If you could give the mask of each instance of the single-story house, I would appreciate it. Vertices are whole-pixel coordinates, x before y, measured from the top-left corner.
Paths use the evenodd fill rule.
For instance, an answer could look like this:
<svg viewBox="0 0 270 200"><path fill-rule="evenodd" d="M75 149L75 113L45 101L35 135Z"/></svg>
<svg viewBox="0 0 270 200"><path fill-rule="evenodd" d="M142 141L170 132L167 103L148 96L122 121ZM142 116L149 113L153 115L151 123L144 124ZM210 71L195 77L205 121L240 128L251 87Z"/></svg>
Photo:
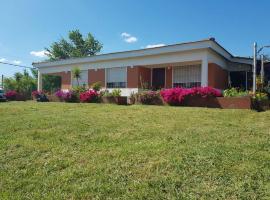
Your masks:
<svg viewBox="0 0 270 200"><path fill-rule="evenodd" d="M170 45L159 47L144 49L103 54L79 58L73 58L55 61L32 63L38 70L38 89L42 90L42 75L47 74L61 76L61 90L69 89L78 83L72 78L71 70L75 67L79 67L82 73L78 84L82 84L90 85L96 82L101 82L102 86L110 91L115 88L120 88L123 96L128 96L133 92L137 92L142 88L150 88L155 89L177 87L209 86L221 89L225 89L236 81L239 85L245 88L249 88L249 80L252 69L252 58L238 57L234 56L219 44L214 38L204 40Z"/></svg>

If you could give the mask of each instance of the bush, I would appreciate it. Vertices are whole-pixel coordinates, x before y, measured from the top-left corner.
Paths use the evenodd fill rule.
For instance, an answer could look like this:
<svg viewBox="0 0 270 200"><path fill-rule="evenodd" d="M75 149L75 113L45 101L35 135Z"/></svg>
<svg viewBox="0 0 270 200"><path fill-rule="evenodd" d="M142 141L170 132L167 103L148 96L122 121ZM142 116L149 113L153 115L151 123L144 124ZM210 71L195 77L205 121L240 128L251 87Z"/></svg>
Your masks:
<svg viewBox="0 0 270 200"><path fill-rule="evenodd" d="M189 96L199 96L203 98L212 97L221 97L222 95L221 91L211 87L195 87L190 89L182 88L174 88L162 90L161 93L160 93L164 101L170 105L183 105L185 99Z"/></svg>
<svg viewBox="0 0 270 200"><path fill-rule="evenodd" d="M48 102L49 100L46 94L44 93L46 92L40 91L33 91L32 94L33 99L35 99L39 102Z"/></svg>
<svg viewBox="0 0 270 200"><path fill-rule="evenodd" d="M71 102L79 102L79 100L78 93L72 90L64 91L60 90L56 92L55 95L56 96L58 97L60 101Z"/></svg>
<svg viewBox="0 0 270 200"><path fill-rule="evenodd" d="M96 82L92 84L91 87L92 89L96 91L100 91L100 90L102 87L101 82Z"/></svg>
<svg viewBox="0 0 270 200"><path fill-rule="evenodd" d="M139 100L142 104L151 105L160 105L162 104L162 100L160 96L159 92L153 91L145 91L147 92L143 92L139 94L138 93L139 99Z"/></svg>
<svg viewBox="0 0 270 200"><path fill-rule="evenodd" d="M5 95L7 99L7 100L12 101L14 101L18 99L19 95L19 93L13 90L11 91L7 91L5 94Z"/></svg>
<svg viewBox="0 0 270 200"><path fill-rule="evenodd" d="M72 87L72 91L78 94L83 93L81 92L86 92L87 90L86 86L84 85L82 86L76 86Z"/></svg>
<svg viewBox="0 0 270 200"><path fill-rule="evenodd" d="M170 105L180 105L182 104L185 97L186 96L193 93L191 89L177 88L172 88L170 89L166 89L161 91L161 93L160 93L164 101Z"/></svg>
<svg viewBox="0 0 270 200"><path fill-rule="evenodd" d="M204 98L209 97L221 97L223 96L221 91L217 89L210 87L195 87L191 89L192 91L192 95L198 95Z"/></svg>
<svg viewBox="0 0 270 200"><path fill-rule="evenodd" d="M113 89L111 93L112 96L117 97L121 96L121 90L119 89Z"/></svg>
<svg viewBox="0 0 270 200"><path fill-rule="evenodd" d="M229 88L231 89L227 89L223 91L224 98L225 97L240 97L247 96L250 94L246 91L239 90L236 88Z"/></svg>
<svg viewBox="0 0 270 200"><path fill-rule="evenodd" d="M254 96L253 97L254 100L259 101L264 101L268 100L268 95L265 93L260 92L256 92Z"/></svg>
<svg viewBox="0 0 270 200"><path fill-rule="evenodd" d="M260 92L256 92L252 97L253 109L254 109L260 112L261 111L265 111L269 109L269 102L267 93Z"/></svg>
<svg viewBox="0 0 270 200"><path fill-rule="evenodd" d="M95 103L99 101L99 95L97 91L93 90L89 90L89 91L84 92L80 94L80 101L84 103Z"/></svg>
<svg viewBox="0 0 270 200"><path fill-rule="evenodd" d="M40 96L41 95L45 93L42 91L38 91L36 90L32 92L32 97L35 98L39 98Z"/></svg>

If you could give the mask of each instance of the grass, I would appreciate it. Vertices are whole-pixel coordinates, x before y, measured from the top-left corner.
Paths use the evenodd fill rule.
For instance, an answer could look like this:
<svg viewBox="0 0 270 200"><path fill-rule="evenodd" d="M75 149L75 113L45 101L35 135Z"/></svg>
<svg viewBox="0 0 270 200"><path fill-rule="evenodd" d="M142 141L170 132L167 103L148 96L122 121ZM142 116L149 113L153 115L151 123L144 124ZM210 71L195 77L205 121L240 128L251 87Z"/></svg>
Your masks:
<svg viewBox="0 0 270 200"><path fill-rule="evenodd" d="M228 110L197 108L190 108L159 106L123 106L99 104L38 103L31 102L0 103L0 199L270 199L270 112L259 113L247 110Z"/></svg>

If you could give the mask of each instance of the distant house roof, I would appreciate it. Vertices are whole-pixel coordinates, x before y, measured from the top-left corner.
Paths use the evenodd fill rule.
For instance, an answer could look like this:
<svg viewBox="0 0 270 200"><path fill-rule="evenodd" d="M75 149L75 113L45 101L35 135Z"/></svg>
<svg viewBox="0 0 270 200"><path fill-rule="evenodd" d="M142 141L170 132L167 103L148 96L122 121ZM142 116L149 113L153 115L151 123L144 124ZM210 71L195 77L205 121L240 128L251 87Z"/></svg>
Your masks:
<svg viewBox="0 0 270 200"><path fill-rule="evenodd" d="M252 59L247 57L242 57L234 56L223 47L213 38L206 39L197 41L181 43L168 45L157 47L142 49L126 51L109 53L77 58L72 58L53 61L46 61L33 63L33 66L38 68L45 67L56 66L68 64L73 64L104 61L119 59L124 59L138 57L148 56L152 56L162 54L181 52L188 51L204 49L210 49L223 57L228 60L232 62L238 62L246 64L252 64Z"/></svg>

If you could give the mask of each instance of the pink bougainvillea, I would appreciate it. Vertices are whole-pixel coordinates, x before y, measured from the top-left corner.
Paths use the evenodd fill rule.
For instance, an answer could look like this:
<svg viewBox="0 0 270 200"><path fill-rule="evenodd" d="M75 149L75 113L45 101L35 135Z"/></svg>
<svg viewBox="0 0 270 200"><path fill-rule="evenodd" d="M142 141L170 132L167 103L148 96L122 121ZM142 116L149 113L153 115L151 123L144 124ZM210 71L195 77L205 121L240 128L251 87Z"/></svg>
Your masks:
<svg viewBox="0 0 270 200"><path fill-rule="evenodd" d="M14 91L7 91L5 94L6 98L11 101L15 101L19 95L18 92Z"/></svg>
<svg viewBox="0 0 270 200"><path fill-rule="evenodd" d="M211 87L196 87L188 89L186 88L174 88L162 90L160 93L162 97L165 102L171 105L182 105L184 101L187 96L193 96L197 95L203 97L203 98L210 97L218 97L222 96L222 95L221 91Z"/></svg>
<svg viewBox="0 0 270 200"><path fill-rule="evenodd" d="M58 97L60 101L71 102L78 102L78 95L75 91L71 90L65 91L59 90L55 93L56 94L54 95Z"/></svg>
<svg viewBox="0 0 270 200"><path fill-rule="evenodd" d="M193 93L193 95L197 95L196 94L201 96L203 97L207 97L211 96L216 97L220 97L222 96L222 92L220 90L210 87L194 87L193 89L192 87Z"/></svg>
<svg viewBox="0 0 270 200"><path fill-rule="evenodd" d="M91 103L98 102L99 97L99 93L97 91L93 90L89 90L85 92L82 92L80 95L80 101L84 103Z"/></svg>

